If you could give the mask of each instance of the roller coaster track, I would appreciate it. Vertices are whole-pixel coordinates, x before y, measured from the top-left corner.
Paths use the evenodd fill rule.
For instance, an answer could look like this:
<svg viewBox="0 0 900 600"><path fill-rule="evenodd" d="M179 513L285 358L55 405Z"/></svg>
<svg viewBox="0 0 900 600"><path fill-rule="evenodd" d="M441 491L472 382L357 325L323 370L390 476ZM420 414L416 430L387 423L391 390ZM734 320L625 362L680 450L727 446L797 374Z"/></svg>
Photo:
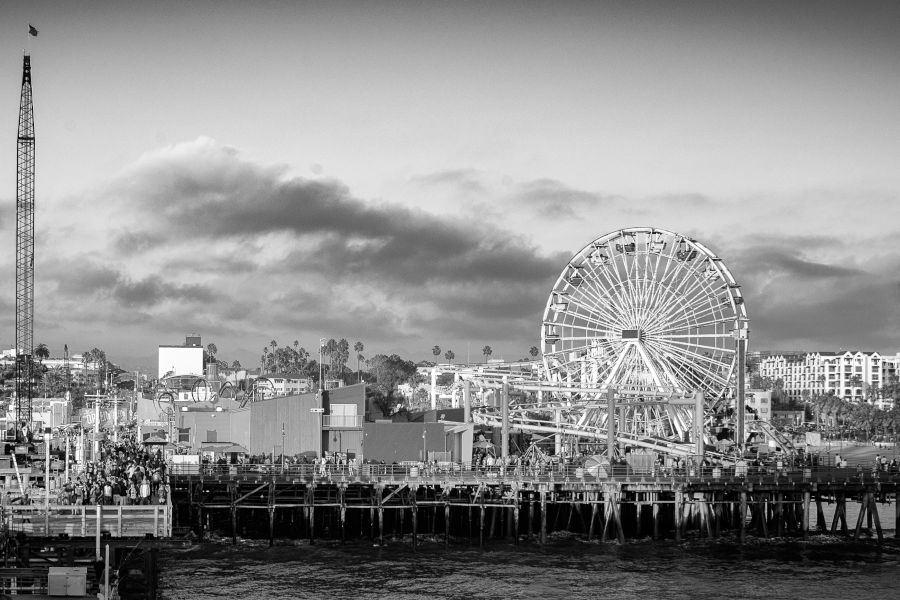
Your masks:
<svg viewBox="0 0 900 600"><path fill-rule="evenodd" d="M609 439L606 428L569 422L557 424L552 421L536 418L514 411L509 414L509 425L512 432L559 434L589 439L606 443ZM617 431L615 436L620 440L624 440L627 445L639 447L667 455L685 457L696 455L696 445L675 442L670 440L637 435L629 432ZM473 408L472 416L474 421L479 424L496 428L502 427L502 417L496 408L491 407ZM707 450L704 455L711 459L722 462L733 461L734 457L723 453Z"/></svg>

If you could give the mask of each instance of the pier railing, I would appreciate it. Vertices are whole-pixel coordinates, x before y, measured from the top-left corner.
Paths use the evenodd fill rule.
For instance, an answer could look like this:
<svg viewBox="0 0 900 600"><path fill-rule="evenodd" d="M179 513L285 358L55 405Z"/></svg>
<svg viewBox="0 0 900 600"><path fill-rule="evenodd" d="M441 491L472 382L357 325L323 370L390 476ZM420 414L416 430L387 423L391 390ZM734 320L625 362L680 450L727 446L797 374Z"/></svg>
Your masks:
<svg viewBox="0 0 900 600"><path fill-rule="evenodd" d="M670 468L662 467L637 468L627 465L584 467L568 465L542 466L496 466L479 468L467 463L445 463L422 465L410 464L317 465L309 464L266 465L262 464L238 465L172 465L169 473L176 476L199 476L215 478L249 478L269 477L306 482L355 482L362 483L410 481L470 482L477 481L497 482L504 481L533 482L635 483L646 482L698 483L731 483L760 482L795 483L806 482L872 484L879 482L900 482L900 473L894 471L816 466L771 467L767 466L713 466Z"/></svg>
<svg viewBox="0 0 900 600"><path fill-rule="evenodd" d="M170 537L172 529L172 513L170 505L63 505L51 504L48 509L38 503L29 505L7 505L3 507L2 515L8 530L14 534L20 532L33 536L55 537L61 534L66 534L72 537L81 536L93 536L98 532L117 538L122 537L141 538L149 534L155 537Z"/></svg>

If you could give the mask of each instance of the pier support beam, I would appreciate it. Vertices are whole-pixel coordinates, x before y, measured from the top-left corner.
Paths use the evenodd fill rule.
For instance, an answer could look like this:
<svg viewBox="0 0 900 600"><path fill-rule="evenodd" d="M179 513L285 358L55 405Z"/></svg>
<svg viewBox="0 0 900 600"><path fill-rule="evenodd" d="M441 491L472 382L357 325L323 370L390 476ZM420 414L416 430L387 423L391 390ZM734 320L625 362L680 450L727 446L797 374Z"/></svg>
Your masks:
<svg viewBox="0 0 900 600"><path fill-rule="evenodd" d="M809 525L810 511L811 495L809 491L805 491L803 494L803 502L802 523L801 525L803 538L807 539L809 535Z"/></svg>
<svg viewBox="0 0 900 600"><path fill-rule="evenodd" d="M859 512L855 528L854 539L858 540L860 536L864 520L868 507L868 494L863 492L860 502Z"/></svg>
<svg viewBox="0 0 900 600"><path fill-rule="evenodd" d="M444 501L444 506L445 535L444 537L445 547L449 546L450 532L450 505L448 501Z"/></svg>
<svg viewBox="0 0 900 600"><path fill-rule="evenodd" d="M345 499L346 491L346 483L338 487L339 508L340 512L339 516L340 522L340 538L341 544L345 544L346 534L345 528L346 524L346 503Z"/></svg>
<svg viewBox="0 0 900 600"><path fill-rule="evenodd" d="M378 519L378 542L380 546L384 545L384 522L383 493L383 487L379 485L376 489L377 515Z"/></svg>
<svg viewBox="0 0 900 600"><path fill-rule="evenodd" d="M817 490L816 495L816 531L819 533L827 533L827 526L821 501L821 495Z"/></svg>
<svg viewBox="0 0 900 600"><path fill-rule="evenodd" d="M739 523L739 537L740 543L745 543L746 539L746 526L747 504L747 492L743 490L740 493Z"/></svg>
<svg viewBox="0 0 900 600"><path fill-rule="evenodd" d="M315 485L310 485L307 489L308 521L308 529L309 543L314 545L315 541Z"/></svg>
<svg viewBox="0 0 900 600"><path fill-rule="evenodd" d="M546 496L547 492L541 489L540 494L540 508L541 516L540 539L540 544L542 545L546 544L547 532L547 507Z"/></svg>
<svg viewBox="0 0 900 600"><path fill-rule="evenodd" d="M879 545L883 542L883 534L874 494L870 492L868 495L868 503L869 513L873 519Z"/></svg>

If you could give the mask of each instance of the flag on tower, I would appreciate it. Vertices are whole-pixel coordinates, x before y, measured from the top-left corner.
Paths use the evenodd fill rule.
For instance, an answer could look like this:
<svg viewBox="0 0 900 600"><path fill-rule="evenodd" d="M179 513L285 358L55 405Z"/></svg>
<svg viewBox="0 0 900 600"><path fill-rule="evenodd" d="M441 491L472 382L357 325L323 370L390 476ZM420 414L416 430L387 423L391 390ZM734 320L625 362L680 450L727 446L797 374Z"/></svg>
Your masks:
<svg viewBox="0 0 900 600"><path fill-rule="evenodd" d="M38 33L38 31L33 25L29 24L29 34L33 36L37 37Z"/></svg>

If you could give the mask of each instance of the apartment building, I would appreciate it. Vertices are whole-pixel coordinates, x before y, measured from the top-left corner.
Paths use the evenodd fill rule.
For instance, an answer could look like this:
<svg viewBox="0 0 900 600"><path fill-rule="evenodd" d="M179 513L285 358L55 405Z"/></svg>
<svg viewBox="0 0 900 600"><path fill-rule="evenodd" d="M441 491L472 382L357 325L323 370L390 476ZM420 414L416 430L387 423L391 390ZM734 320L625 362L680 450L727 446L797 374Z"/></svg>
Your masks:
<svg viewBox="0 0 900 600"><path fill-rule="evenodd" d="M861 402L864 398L874 400L876 388L880 388L885 380L885 361L879 352L847 351L839 352L816 352L799 355L795 354L785 355L778 354L759 358L759 375L774 380L781 379L784 383L784 394L790 400L803 401L805 397L832 392L837 396L852 402ZM893 368L895 374L896 364Z"/></svg>

